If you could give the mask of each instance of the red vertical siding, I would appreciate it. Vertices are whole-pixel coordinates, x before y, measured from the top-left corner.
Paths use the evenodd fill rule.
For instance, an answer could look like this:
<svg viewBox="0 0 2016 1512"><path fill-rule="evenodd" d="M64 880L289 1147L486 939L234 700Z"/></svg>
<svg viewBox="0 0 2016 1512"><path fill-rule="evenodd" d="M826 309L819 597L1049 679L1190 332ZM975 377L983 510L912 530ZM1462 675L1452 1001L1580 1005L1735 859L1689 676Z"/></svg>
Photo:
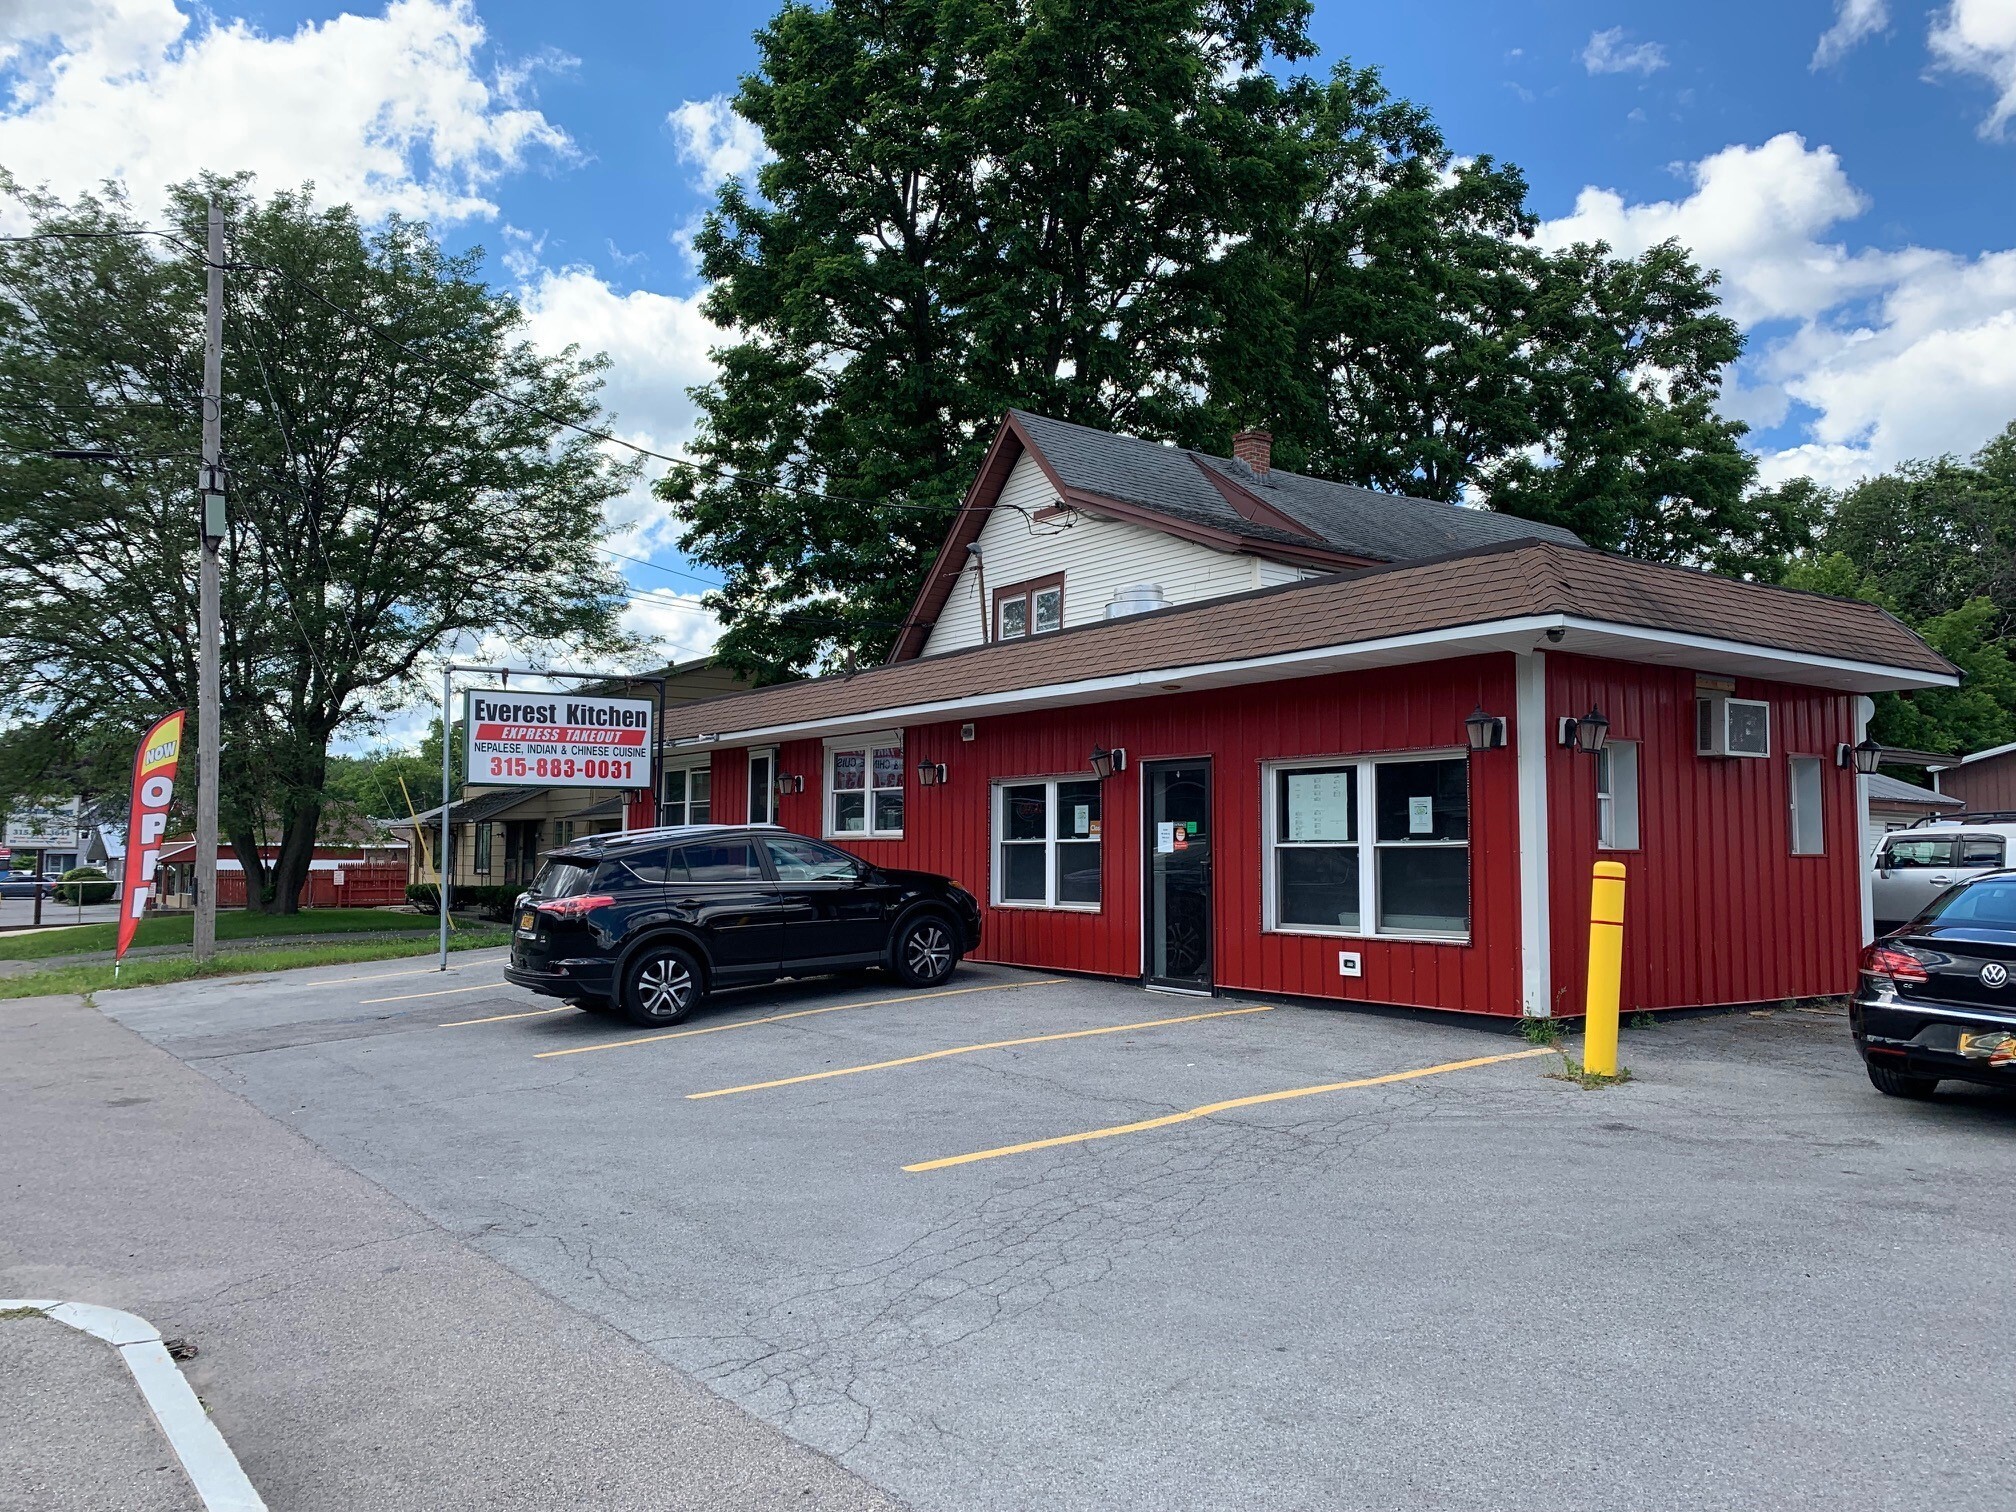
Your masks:
<svg viewBox="0 0 2016 1512"><path fill-rule="evenodd" d="M1771 703L1771 757L1764 759L1701 758L1694 754L1694 673L1550 653L1547 678L1549 718L1600 707L1610 721L1610 738L1639 741L1640 847L1636 852L1598 851L1594 759L1551 743L1548 758L1553 992L1556 1013L1577 1014L1583 1006L1591 866L1596 859L1621 860L1628 868L1623 1010L1760 1001L1850 991L1860 934L1860 847L1853 773L1834 764L1836 745L1853 739L1854 694L1739 679L1736 695ZM1805 857L1791 854L1788 758L1796 754L1822 758L1825 854Z"/></svg>
<svg viewBox="0 0 2016 1512"><path fill-rule="evenodd" d="M995 779L1084 773L1094 744L1127 749L1130 766L1107 783L1104 797L1102 907L1097 913L986 907L982 958L1130 978L1142 970L1141 764L1155 759L1209 757L1214 761L1216 978L1221 987L1506 1014L1519 1012L1516 760L1510 748L1471 757L1472 936L1468 945L1264 933L1262 929L1261 764L1270 760L1462 747L1464 718L1478 705L1509 717L1514 705L1512 657L1492 656L979 720L973 741L962 741L957 720L907 730L906 834L901 841L848 841L847 847L871 861L949 874L985 902L989 898L990 786ZM778 772L804 776L804 792L779 796L779 823L808 836L821 834L823 745L797 740L779 748ZM743 812L741 752L715 755L716 817L733 820ZM921 760L944 762L949 776L942 787L917 788L913 771ZM1365 976L1346 980L1336 970L1339 949L1359 951Z"/></svg>
<svg viewBox="0 0 2016 1512"><path fill-rule="evenodd" d="M1938 774L1940 790L1963 801L1972 813L2016 810L2016 750L1994 757L1946 770Z"/></svg>

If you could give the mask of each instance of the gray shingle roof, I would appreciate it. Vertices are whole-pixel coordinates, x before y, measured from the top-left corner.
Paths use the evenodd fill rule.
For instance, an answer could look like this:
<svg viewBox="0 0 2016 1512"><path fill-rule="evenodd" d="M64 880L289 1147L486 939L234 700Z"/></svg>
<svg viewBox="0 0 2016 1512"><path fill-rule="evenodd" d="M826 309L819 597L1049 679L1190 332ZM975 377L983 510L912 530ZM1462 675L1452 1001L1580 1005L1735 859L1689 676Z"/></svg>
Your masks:
<svg viewBox="0 0 2016 1512"><path fill-rule="evenodd" d="M1879 772L1868 777L1868 795L1871 802L1891 802L1933 807L1965 807L1961 799L1902 781Z"/></svg>
<svg viewBox="0 0 2016 1512"><path fill-rule="evenodd" d="M1304 525L1312 539L1352 555L1383 561L1410 560L1522 539L1580 545L1571 531L1510 516L1323 480L1274 469L1262 477L1240 462L1014 410L1014 416L1065 485L1264 541L1307 545L1306 538L1242 517L1203 473L1208 468Z"/></svg>

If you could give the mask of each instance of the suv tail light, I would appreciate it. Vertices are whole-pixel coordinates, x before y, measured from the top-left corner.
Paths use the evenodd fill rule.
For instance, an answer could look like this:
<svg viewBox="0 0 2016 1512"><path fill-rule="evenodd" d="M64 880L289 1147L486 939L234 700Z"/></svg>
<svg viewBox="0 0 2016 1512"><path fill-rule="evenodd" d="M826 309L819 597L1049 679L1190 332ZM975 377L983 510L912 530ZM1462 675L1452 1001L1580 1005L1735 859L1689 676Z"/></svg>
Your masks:
<svg viewBox="0 0 2016 1512"><path fill-rule="evenodd" d="M1930 979L1924 964L1915 956L1906 950L1879 942L1868 946L1861 955L1858 968L1863 974L1899 982L1924 983Z"/></svg>
<svg viewBox="0 0 2016 1512"><path fill-rule="evenodd" d="M535 907L537 912L556 918L568 919L582 917L596 908L614 905L616 899L611 895L585 895L569 897L540 903Z"/></svg>

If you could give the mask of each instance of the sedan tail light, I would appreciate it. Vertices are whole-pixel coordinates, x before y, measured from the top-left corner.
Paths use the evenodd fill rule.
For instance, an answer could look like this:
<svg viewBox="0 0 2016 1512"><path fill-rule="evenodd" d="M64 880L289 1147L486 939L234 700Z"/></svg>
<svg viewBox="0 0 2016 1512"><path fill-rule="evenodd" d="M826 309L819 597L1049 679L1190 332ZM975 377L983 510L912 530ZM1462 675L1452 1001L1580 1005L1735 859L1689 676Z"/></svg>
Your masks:
<svg viewBox="0 0 2016 1512"><path fill-rule="evenodd" d="M582 917L597 908L613 905L616 901L613 895L583 895L542 902L537 905L537 912L553 917L566 919Z"/></svg>
<svg viewBox="0 0 2016 1512"><path fill-rule="evenodd" d="M1894 982L1924 983L1930 979L1923 962L1906 950L1879 942L1866 947L1860 958L1859 971L1866 975L1888 979Z"/></svg>

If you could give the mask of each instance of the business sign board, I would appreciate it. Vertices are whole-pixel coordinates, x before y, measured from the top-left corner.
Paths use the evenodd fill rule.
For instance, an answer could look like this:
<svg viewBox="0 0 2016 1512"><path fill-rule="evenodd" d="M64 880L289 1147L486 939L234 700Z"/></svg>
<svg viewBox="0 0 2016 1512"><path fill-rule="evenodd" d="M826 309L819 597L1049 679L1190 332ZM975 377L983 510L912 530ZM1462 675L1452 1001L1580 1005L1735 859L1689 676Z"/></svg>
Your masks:
<svg viewBox="0 0 2016 1512"><path fill-rule="evenodd" d="M63 806L34 806L17 809L7 815L5 825L5 843L10 849L72 851L78 848L77 801Z"/></svg>
<svg viewBox="0 0 2016 1512"><path fill-rule="evenodd" d="M651 787L654 703L644 700L480 689L467 691L464 712L466 775L471 786L647 788Z"/></svg>

